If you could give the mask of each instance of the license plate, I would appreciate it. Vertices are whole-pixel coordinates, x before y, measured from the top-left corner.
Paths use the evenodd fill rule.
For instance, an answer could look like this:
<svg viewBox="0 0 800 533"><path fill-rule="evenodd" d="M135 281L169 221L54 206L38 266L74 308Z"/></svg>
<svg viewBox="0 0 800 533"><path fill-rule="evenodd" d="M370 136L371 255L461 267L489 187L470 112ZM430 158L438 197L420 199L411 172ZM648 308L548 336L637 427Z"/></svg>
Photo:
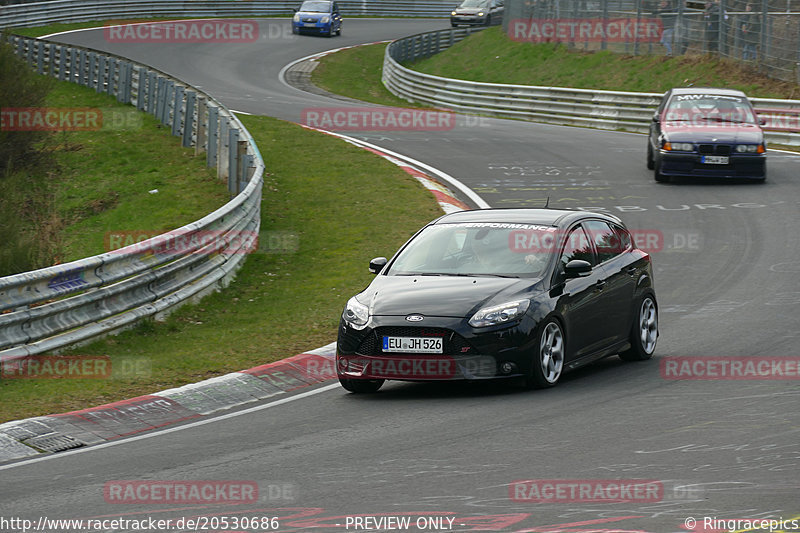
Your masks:
<svg viewBox="0 0 800 533"><path fill-rule="evenodd" d="M414 353L432 353L439 354L443 353L443 339L440 337L393 337L385 336L383 339L383 352Z"/></svg>
<svg viewBox="0 0 800 533"><path fill-rule="evenodd" d="M316 27L316 23L304 23L304 26L307 27Z"/></svg>
<svg viewBox="0 0 800 533"><path fill-rule="evenodd" d="M702 156L701 162L707 164L728 164L730 159L726 156Z"/></svg>

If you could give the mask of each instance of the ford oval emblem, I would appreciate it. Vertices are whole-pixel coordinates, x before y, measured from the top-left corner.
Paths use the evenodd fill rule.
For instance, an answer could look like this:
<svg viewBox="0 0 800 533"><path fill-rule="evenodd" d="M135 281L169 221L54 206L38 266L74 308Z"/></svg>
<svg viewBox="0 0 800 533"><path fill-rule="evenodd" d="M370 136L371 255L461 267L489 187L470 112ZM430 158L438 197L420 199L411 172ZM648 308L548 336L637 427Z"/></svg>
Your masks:
<svg viewBox="0 0 800 533"><path fill-rule="evenodd" d="M423 315L417 314L413 314L412 315L408 315L405 319L410 322L418 322L423 320L424 319Z"/></svg>

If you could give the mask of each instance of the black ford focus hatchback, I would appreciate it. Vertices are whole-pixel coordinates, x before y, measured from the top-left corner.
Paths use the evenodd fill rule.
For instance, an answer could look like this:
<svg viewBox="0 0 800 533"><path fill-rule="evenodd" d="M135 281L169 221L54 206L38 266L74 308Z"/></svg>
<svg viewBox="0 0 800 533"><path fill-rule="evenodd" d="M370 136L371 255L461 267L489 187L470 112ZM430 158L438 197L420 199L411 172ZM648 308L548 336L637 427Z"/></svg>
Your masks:
<svg viewBox="0 0 800 533"><path fill-rule="evenodd" d="M629 232L617 217L591 212L544 209L484 209L443 215L420 230L389 260L381 257L370 261L370 271L377 275L369 286L347 302L339 325L336 366L341 386L352 392L376 392L386 380L417 381L524 378L531 387L551 387L557 383L563 372L616 353L625 360L645 360L653 356L658 335L658 315L650 256L636 247Z"/></svg>

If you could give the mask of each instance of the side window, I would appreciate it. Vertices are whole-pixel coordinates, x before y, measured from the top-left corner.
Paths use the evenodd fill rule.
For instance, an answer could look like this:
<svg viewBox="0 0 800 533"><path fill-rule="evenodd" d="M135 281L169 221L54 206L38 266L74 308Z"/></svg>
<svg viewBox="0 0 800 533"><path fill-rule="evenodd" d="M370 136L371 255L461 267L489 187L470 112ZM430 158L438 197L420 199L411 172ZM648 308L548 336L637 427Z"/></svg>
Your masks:
<svg viewBox="0 0 800 533"><path fill-rule="evenodd" d="M597 220L586 221L585 224L598 255L598 262L602 263L611 259L622 253L622 249L619 236L606 222Z"/></svg>
<svg viewBox="0 0 800 533"><path fill-rule="evenodd" d="M613 225L612 224L612 228L619 238L620 248L621 253L627 252L633 249L633 244L631 235L628 230L619 226Z"/></svg>
<svg viewBox="0 0 800 533"><path fill-rule="evenodd" d="M591 244L588 236L582 226L577 226L568 233L564 243L560 259L560 263L562 271L568 262L576 259L588 261L591 265L595 265Z"/></svg>

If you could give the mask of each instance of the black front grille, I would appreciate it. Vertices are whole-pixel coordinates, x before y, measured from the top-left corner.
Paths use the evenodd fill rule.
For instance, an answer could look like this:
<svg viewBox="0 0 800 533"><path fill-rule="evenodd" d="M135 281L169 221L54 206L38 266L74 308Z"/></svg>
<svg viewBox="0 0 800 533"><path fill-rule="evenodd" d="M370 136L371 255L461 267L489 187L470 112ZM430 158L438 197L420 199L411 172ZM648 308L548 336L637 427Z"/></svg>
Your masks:
<svg viewBox="0 0 800 533"><path fill-rule="evenodd" d="M372 356L385 355L389 356L398 354L382 352L383 336L400 337L443 337L443 355L473 354L471 346L462 336L451 330L443 328L435 328L398 326L396 327L380 327L375 329L362 341L357 350L357 354Z"/></svg>
<svg viewBox="0 0 800 533"><path fill-rule="evenodd" d="M698 144L698 152L701 154L712 155L730 155L732 151L731 145L723 144Z"/></svg>
<svg viewBox="0 0 800 533"><path fill-rule="evenodd" d="M307 23L316 23L317 21L317 19L313 18L304 18L303 17L302 22Z"/></svg>

